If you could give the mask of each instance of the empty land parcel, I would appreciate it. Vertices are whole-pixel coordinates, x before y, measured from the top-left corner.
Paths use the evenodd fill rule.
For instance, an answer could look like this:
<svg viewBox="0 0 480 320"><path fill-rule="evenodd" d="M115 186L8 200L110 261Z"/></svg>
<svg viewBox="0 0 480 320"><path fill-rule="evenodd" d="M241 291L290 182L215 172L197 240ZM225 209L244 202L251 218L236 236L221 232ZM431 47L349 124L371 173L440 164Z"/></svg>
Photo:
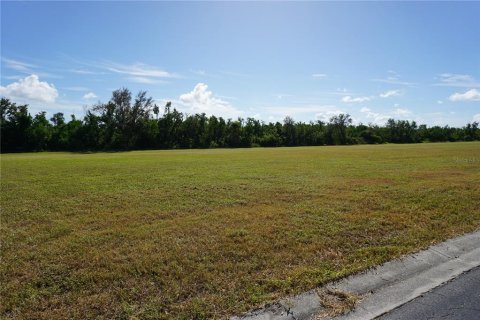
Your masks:
<svg viewBox="0 0 480 320"><path fill-rule="evenodd" d="M65 153L7 154L1 156L1 262L0 269L1 317L24 318L220 318L247 310L264 302L311 288L328 281L385 261L455 235L478 229L480 224L480 142L467 143L254 149L186 150L83 154Z"/></svg>

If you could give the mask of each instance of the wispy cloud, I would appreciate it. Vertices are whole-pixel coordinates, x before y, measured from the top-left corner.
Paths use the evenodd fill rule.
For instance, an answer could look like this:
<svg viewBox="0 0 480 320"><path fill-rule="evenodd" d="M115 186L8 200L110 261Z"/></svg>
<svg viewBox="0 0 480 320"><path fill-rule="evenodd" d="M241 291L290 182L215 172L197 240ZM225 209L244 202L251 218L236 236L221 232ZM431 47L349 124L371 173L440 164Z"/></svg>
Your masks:
<svg viewBox="0 0 480 320"><path fill-rule="evenodd" d="M455 93L451 95L450 94L449 100L452 101L456 102L461 101L480 101L480 91L479 91L475 89L471 89L463 93Z"/></svg>
<svg viewBox="0 0 480 320"><path fill-rule="evenodd" d="M82 75L93 75L104 74L104 72L93 71L89 70L81 69L70 69L69 72Z"/></svg>
<svg viewBox="0 0 480 320"><path fill-rule="evenodd" d="M375 82L380 82L390 84L408 86L413 86L417 84L415 83L402 80L401 79L400 75L396 72L391 70L388 71L388 76L385 78L376 78L371 80Z"/></svg>
<svg viewBox="0 0 480 320"><path fill-rule="evenodd" d="M244 78L242 77L247 77L251 76L249 74L233 71L225 70L223 71L219 71L219 74L232 77L237 77Z"/></svg>
<svg viewBox="0 0 480 320"><path fill-rule="evenodd" d="M82 86L69 86L71 87L67 87L61 88L66 90L73 91L84 92L89 90L89 88Z"/></svg>
<svg viewBox="0 0 480 320"><path fill-rule="evenodd" d="M99 71L85 70L84 68L78 69L72 69L69 71L81 74L97 74L114 73L124 75L126 79L132 82L145 84L164 83L168 79L180 77L178 75L155 66L153 66L139 62L131 64L122 64L110 61L96 61L92 62L81 62L82 65L94 69L99 69Z"/></svg>
<svg viewBox="0 0 480 320"><path fill-rule="evenodd" d="M336 88L335 90L329 91L317 91L316 94L321 96L326 95L338 95L342 96L349 95L356 95L357 93L346 88Z"/></svg>
<svg viewBox="0 0 480 320"><path fill-rule="evenodd" d="M276 95L276 97L278 100L282 100L286 98L293 97L293 95L291 94L284 93L280 93Z"/></svg>
<svg viewBox="0 0 480 320"><path fill-rule="evenodd" d="M399 85L410 86L414 86L416 83L404 81L399 80L392 77L387 77L389 78L381 79L377 78L372 80L376 82L381 82L390 84Z"/></svg>
<svg viewBox="0 0 480 320"><path fill-rule="evenodd" d="M146 77L140 76L133 76L131 77L127 77L127 79L131 81L136 83L147 84L161 83L165 83L165 81L161 80L160 80L157 78Z"/></svg>
<svg viewBox="0 0 480 320"><path fill-rule="evenodd" d="M395 96L397 96L401 95L401 91L399 90L390 90L380 94L379 96L382 98L387 98Z"/></svg>
<svg viewBox="0 0 480 320"><path fill-rule="evenodd" d="M171 78L175 76L171 73L156 67L152 66L142 63L137 63L129 65L124 65L112 63L105 64L106 69L112 72L128 75L134 77L161 78Z"/></svg>
<svg viewBox="0 0 480 320"><path fill-rule="evenodd" d="M226 71L209 71L202 69L192 69L188 71L195 76L197 76L194 78L221 78L230 77L228 78L235 77L244 77L248 76L247 74L243 74L234 72Z"/></svg>
<svg viewBox="0 0 480 320"><path fill-rule="evenodd" d="M35 65L24 62L19 61L17 60L5 58L2 57L2 61L5 63L6 67L23 73L32 73L34 68L38 68Z"/></svg>
<svg viewBox="0 0 480 320"><path fill-rule="evenodd" d="M204 70L190 70L190 72L198 76L215 76L212 74L208 73Z"/></svg>
<svg viewBox="0 0 480 320"><path fill-rule="evenodd" d="M322 79L327 77L327 74L319 73L316 73L312 74L312 77L316 79Z"/></svg>
<svg viewBox="0 0 480 320"><path fill-rule="evenodd" d="M355 103L361 103L370 101L376 99L377 96L373 95L369 96L360 96L344 95L341 99L342 102L350 104ZM383 98L387 98L396 96L400 96L402 94L402 90L389 90L379 94L378 97Z"/></svg>
<svg viewBox="0 0 480 320"><path fill-rule="evenodd" d="M13 59L2 57L1 59L5 66L7 68L21 73L31 75L32 73L45 78L63 78L61 76L47 72L41 71L43 69L36 65L29 63ZM10 79L15 79L15 77L18 79L21 77L16 76L10 76Z"/></svg>
<svg viewBox="0 0 480 320"><path fill-rule="evenodd" d="M369 101L371 100L371 98L366 96L355 97L349 96L344 96L341 100L342 102L347 103L359 103Z"/></svg>
<svg viewBox="0 0 480 320"><path fill-rule="evenodd" d="M23 76L19 75L10 76L6 76L2 75L2 78L9 80L18 80L23 78Z"/></svg>
<svg viewBox="0 0 480 320"><path fill-rule="evenodd" d="M329 111L334 111L339 109L334 105L318 105L313 104L309 105L301 106L294 107L296 106L274 106L263 108L270 114L287 116L293 116L297 114L314 113Z"/></svg>
<svg viewBox="0 0 480 320"><path fill-rule="evenodd" d="M443 73L438 76L437 79L439 82L433 85L438 86L459 87L472 88L480 87L480 82L476 80L473 76L466 74L461 74Z"/></svg>

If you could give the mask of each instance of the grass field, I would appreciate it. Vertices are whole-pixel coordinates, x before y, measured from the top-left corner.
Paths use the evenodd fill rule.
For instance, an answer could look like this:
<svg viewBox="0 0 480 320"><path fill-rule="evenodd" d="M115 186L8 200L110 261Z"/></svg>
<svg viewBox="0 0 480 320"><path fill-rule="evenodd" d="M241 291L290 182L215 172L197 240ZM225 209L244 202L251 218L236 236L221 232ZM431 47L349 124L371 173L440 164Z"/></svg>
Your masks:
<svg viewBox="0 0 480 320"><path fill-rule="evenodd" d="M7 154L1 156L1 317L6 318L34 319L224 318L286 295L294 294L453 236L478 229L480 224L480 142L467 143L254 149L183 150L85 154L63 153Z"/></svg>

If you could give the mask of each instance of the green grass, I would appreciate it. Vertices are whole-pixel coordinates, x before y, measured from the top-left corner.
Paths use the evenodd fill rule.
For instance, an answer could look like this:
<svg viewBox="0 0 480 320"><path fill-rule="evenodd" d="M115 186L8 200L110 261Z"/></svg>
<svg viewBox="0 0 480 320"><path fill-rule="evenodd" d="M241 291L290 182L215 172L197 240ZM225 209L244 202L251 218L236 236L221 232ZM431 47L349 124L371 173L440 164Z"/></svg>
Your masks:
<svg viewBox="0 0 480 320"><path fill-rule="evenodd" d="M254 149L183 150L85 154L57 153L7 154L1 156L1 216L0 313L2 317L33 319L224 318L286 295L294 294L453 236L478 229L480 224L480 142L467 143Z"/></svg>

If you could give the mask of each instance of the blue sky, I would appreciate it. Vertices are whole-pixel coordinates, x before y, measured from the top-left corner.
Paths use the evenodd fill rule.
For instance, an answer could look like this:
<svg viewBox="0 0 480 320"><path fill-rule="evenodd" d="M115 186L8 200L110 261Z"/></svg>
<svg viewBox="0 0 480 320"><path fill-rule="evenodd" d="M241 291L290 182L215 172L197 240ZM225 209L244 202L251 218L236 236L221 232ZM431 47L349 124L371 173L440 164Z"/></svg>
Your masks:
<svg viewBox="0 0 480 320"><path fill-rule="evenodd" d="M1 95L22 103L29 103L32 111L62 112L82 117L88 107L99 101L107 102L113 89L127 87L133 91L146 90L162 106L169 99L178 110L189 113L203 112L228 118L253 117L267 121L282 120L287 114L300 121L326 120L336 113L350 113L355 122L383 124L388 118L415 120L430 125L460 126L480 119L480 3L470 2L259 2L141 2L1 2Z"/></svg>

